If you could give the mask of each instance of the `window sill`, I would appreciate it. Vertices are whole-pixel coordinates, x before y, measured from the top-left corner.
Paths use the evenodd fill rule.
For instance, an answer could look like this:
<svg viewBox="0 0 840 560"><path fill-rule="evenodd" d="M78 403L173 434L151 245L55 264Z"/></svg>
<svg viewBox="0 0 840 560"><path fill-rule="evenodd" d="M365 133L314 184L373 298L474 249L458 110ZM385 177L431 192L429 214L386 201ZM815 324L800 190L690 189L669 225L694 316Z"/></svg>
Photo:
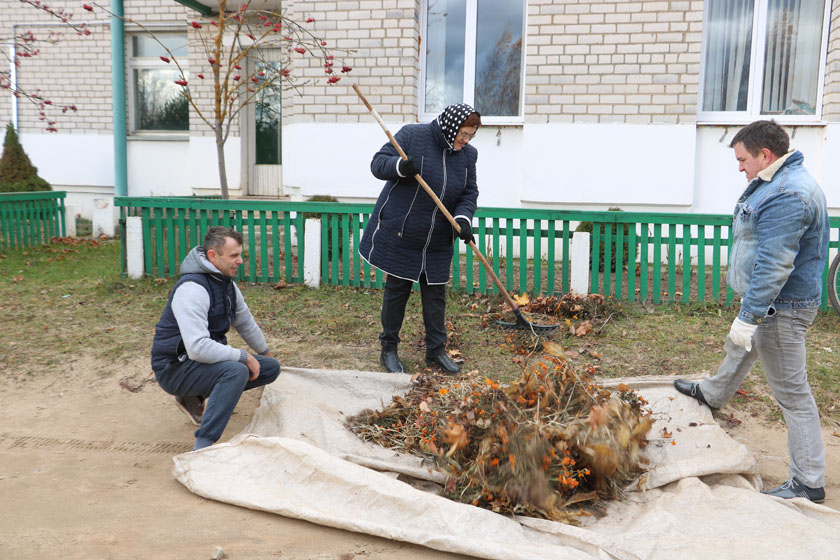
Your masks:
<svg viewBox="0 0 840 560"><path fill-rule="evenodd" d="M520 116L514 117L490 117L482 115L482 126L507 127L522 127L525 123L524 118ZM420 114L417 121L424 124L427 124L435 120L440 115L438 114Z"/></svg>
<svg viewBox="0 0 840 560"><path fill-rule="evenodd" d="M781 119L777 117L766 115L757 117L753 119L744 119L734 118L730 120L722 121L716 121L698 120L696 125L706 127L740 127L745 126L757 120L768 120L772 118L780 125L784 127L824 127L830 123L824 120L808 121L804 121Z"/></svg>
<svg viewBox="0 0 840 560"><path fill-rule="evenodd" d="M127 135L127 141L134 141L171 142L178 141L189 141L190 137L189 133L135 133L137 132Z"/></svg>

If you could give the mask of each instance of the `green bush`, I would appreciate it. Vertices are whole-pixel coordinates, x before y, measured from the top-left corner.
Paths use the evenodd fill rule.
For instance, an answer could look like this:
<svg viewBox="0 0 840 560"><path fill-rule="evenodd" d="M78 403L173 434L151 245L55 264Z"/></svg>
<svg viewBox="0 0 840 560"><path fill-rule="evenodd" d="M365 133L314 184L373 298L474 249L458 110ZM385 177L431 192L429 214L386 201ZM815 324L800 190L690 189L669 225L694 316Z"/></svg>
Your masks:
<svg viewBox="0 0 840 560"><path fill-rule="evenodd" d="M23 149L13 125L10 122L7 126L2 155L0 159L0 192L15 192L48 191L52 190L52 186L37 174L37 168L33 166Z"/></svg>
<svg viewBox="0 0 840 560"><path fill-rule="evenodd" d="M628 239L632 224L613 224L611 244L611 261L610 272L615 272L617 261L617 236L623 232L624 240L623 239L622 261L625 267L629 261L629 252ZM601 235L598 260L599 266L599 271L605 272L605 244L604 239L606 223L599 223ZM575 230L577 232L587 232L591 234L593 230L593 222L589 221L585 221L580 223ZM595 262L594 250L594 246L590 244L590 263ZM634 252L634 260L638 255L639 247L636 244ZM620 208L612 207L608 211L622 211Z"/></svg>
<svg viewBox="0 0 840 560"><path fill-rule="evenodd" d="M327 243L328 251L327 258L332 260L333 248L332 223L327 223ZM337 203L338 199L329 195L314 195L306 200L306 202L330 202ZM304 220L309 219L319 219L322 217L321 213L315 212L304 212L303 215ZM341 255L342 239L342 233L339 225L338 230L339 259Z"/></svg>

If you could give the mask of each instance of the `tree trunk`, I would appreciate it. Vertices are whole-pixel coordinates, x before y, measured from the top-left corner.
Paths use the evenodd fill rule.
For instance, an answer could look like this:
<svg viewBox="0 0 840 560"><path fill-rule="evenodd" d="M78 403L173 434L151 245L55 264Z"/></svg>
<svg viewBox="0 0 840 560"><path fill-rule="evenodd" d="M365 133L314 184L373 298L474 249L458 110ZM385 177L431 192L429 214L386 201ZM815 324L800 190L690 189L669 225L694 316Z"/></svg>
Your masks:
<svg viewBox="0 0 840 560"><path fill-rule="evenodd" d="M222 133L222 124L217 121L215 128L217 158L220 182L222 199L229 199L228 185L226 173L226 169L224 147L225 142Z"/></svg>

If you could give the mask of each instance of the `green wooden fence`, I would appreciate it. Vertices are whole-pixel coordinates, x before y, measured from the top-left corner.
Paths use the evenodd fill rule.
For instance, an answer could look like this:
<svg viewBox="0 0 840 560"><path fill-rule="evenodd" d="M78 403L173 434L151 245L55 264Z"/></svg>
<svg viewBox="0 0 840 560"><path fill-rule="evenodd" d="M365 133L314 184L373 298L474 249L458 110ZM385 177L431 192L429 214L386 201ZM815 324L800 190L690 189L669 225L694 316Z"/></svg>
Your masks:
<svg viewBox="0 0 840 560"><path fill-rule="evenodd" d="M39 192L0 193L0 248L12 249L47 244L52 237L64 237L66 232L64 200L67 193L58 191L37 191Z"/></svg>
<svg viewBox="0 0 840 560"><path fill-rule="evenodd" d="M733 297L724 280L730 242L731 215L490 208L479 208L472 224L479 248L487 257L494 271L511 292L538 294L560 294L570 291L571 239L579 222L592 221L590 291L627 301L674 302L731 302ZM237 278L252 282L303 283L303 222L308 216L321 218L321 283L325 285L380 288L384 283L384 276L361 258L357 249L373 205L318 202L259 201L186 198L145 198L117 197L114 203L121 208L122 224L127 216L142 216L146 274L158 277L173 276L190 248L199 244L209 225L228 225L243 233L247 259ZM460 249L453 260L453 289L469 293L498 293L473 251ZM832 218L832 249L837 250L840 218Z"/></svg>

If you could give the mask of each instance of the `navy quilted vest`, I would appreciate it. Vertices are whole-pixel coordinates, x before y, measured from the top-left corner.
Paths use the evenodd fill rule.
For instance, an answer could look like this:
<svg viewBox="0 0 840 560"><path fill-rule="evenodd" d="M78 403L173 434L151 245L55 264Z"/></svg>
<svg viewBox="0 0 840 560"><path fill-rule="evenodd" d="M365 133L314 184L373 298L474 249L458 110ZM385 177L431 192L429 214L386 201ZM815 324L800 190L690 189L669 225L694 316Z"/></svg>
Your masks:
<svg viewBox="0 0 840 560"><path fill-rule="evenodd" d="M172 298L178 287L185 282L194 282L202 286L208 293L210 297L210 308L208 314L208 329L212 339L223 344L227 344L226 334L235 320L235 292L232 280L226 277L200 273L190 273L181 276L171 291L166 306L156 327L152 348L152 368L157 374L173 361L185 354L185 349L176 320L171 308Z"/></svg>

